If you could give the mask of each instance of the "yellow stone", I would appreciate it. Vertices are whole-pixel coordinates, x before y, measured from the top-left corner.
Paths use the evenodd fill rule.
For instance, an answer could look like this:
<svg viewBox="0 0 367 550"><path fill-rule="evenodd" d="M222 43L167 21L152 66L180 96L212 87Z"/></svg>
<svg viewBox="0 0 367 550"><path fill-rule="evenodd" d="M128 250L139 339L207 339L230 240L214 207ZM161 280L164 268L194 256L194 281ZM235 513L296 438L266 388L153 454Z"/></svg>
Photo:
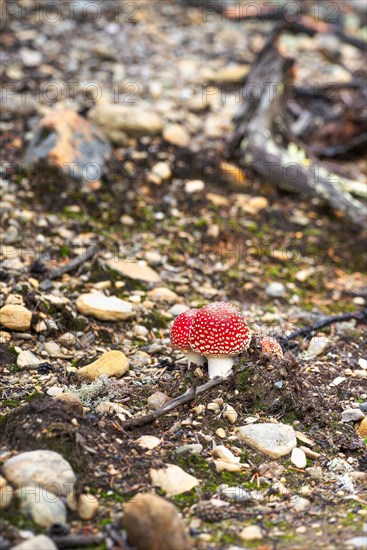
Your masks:
<svg viewBox="0 0 367 550"><path fill-rule="evenodd" d="M20 305L13 304L9 304L4 306L0 310L0 324L11 330L23 331L27 331L31 329L32 312L25 307Z"/></svg>
<svg viewBox="0 0 367 550"><path fill-rule="evenodd" d="M105 353L95 361L92 363L83 367L77 371L81 376L92 379L95 379L102 375L105 375L109 377L113 376L119 378L125 374L129 368L128 358L121 352L117 350L113 350Z"/></svg>

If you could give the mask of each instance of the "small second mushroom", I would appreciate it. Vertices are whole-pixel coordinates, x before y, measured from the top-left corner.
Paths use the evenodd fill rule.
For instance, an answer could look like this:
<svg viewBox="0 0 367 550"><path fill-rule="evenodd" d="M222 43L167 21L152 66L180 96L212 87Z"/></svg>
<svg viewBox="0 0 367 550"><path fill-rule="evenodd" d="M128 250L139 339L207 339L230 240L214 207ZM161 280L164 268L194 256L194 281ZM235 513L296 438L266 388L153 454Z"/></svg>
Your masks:
<svg viewBox="0 0 367 550"><path fill-rule="evenodd" d="M283 357L283 351L281 346L277 340L273 337L269 336L265 336L261 338L260 338L259 342L262 353L264 353L274 357L274 356L279 358L280 359L284 358Z"/></svg>
<svg viewBox="0 0 367 550"><path fill-rule="evenodd" d="M181 350L188 358L188 367L192 362L200 366L204 364L205 358L199 354L192 351L189 341L189 335L193 321L199 310L194 308L192 308L178 315L173 324L170 335L171 343L173 348Z"/></svg>
<svg viewBox="0 0 367 550"><path fill-rule="evenodd" d="M248 348L251 340L249 327L239 309L229 303L223 302L214 302L201 308L194 317L191 328L189 339L192 350L205 356L208 360L209 379L218 376L228 376L232 369L235 359L242 351Z"/></svg>

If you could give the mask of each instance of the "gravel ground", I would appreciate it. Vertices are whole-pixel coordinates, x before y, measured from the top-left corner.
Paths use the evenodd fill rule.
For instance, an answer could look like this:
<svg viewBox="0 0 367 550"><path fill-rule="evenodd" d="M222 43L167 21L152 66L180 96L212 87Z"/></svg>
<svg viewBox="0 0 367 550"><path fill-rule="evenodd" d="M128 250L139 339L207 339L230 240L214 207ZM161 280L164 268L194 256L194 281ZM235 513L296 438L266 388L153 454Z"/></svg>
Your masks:
<svg viewBox="0 0 367 550"><path fill-rule="evenodd" d="M225 149L239 101L240 80L263 45L272 24L254 21L238 24L179 2L149 2L127 3L106 1L97 12L83 12L82 1L72 18L68 10L73 3L61 3L56 22L34 8L38 2L17 2L2 35L2 81L7 94L1 119L3 159L2 172L2 238L0 272L0 330L1 464L20 452L50 449L65 457L77 475L76 494L93 494L100 504L91 519L81 519L80 510L69 510L64 531L40 526L10 505L2 511L0 548L6 548L40 532L55 538L68 532L90 537L90 548L128 548L122 505L142 492L154 492L174 504L182 517L195 549L364 549L366 544L367 484L367 380L366 323L350 319L286 344L284 337L300 326L312 324L325 316L357 311L367 306L361 290L366 286L364 237L316 200L309 202L278 191L225 161ZM152 412L152 401L173 398L207 379L206 368L188 367L184 355L170 346L169 335L173 319L187 307L198 307L215 300L227 300L240 307L255 337L248 351L238 358L233 375L224 383L149 424L125 431L120 424L130 417ZM22 160L46 107L70 106L86 119L96 121L92 109L111 104L134 108L148 128L141 137L137 126L116 133L108 116L100 124L114 147L99 181L71 181L50 170L32 171ZM283 41L299 57L298 84L325 81L331 73L337 83L363 67L363 56L351 46L339 43L343 66L332 63L314 37L285 35ZM269 423L290 425L295 431L298 447L306 447L307 463L298 465L290 454L274 459L241 441L239 427ZM173 463L198 481L198 485L176 495L153 481L151 471ZM280 337L285 355L281 360L260 352L255 336L266 333ZM104 377L91 381L79 370L111 351L123 353L127 359L104 360ZM222 444L240 460L238 471L219 471L212 450ZM122 300L108 316L105 298L100 306L86 309L85 296L96 292ZM341 161L345 175L363 181L365 166L362 158ZM94 253L74 270L54 273L95 244ZM142 435L159 438L151 450L139 444ZM56 102L50 100L51 84L58 93ZM355 22L352 16L347 21L352 33ZM146 136L155 124L162 129Z"/></svg>

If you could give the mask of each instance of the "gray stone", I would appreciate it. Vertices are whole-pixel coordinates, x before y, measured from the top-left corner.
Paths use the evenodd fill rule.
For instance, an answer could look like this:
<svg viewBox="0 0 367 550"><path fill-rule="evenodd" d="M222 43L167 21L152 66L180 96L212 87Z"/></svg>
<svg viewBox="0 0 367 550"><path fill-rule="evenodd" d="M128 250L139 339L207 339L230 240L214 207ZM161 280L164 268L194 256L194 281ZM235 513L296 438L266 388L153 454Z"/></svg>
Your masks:
<svg viewBox="0 0 367 550"><path fill-rule="evenodd" d="M20 504L22 511L29 515L36 524L42 527L49 527L54 524L62 524L66 522L67 513L65 504L55 494L36 484L28 484L30 485L25 485L16 491L16 495L20 500Z"/></svg>
<svg viewBox="0 0 367 550"><path fill-rule="evenodd" d="M18 487L31 484L36 483L46 488L50 492L60 496L66 496L72 491L76 478L74 473L69 463L59 454L55 452L47 450L38 450L19 454L7 460L3 466L3 473L6 479Z"/></svg>
<svg viewBox="0 0 367 550"><path fill-rule="evenodd" d="M305 358L311 358L322 355L330 345L332 341L328 338L324 336L316 336L311 339L311 340L308 348L306 353L305 354Z"/></svg>
<svg viewBox="0 0 367 550"><path fill-rule="evenodd" d="M347 409L342 412L341 417L341 421L345 423L348 422L356 422L363 419L365 415L361 409Z"/></svg>
<svg viewBox="0 0 367 550"><path fill-rule="evenodd" d="M304 469L306 467L307 463L307 459L305 454L303 450L299 448L295 447L292 451L291 456L291 461L296 467L300 469Z"/></svg>
<svg viewBox="0 0 367 550"><path fill-rule="evenodd" d="M117 321L129 319L135 316L135 312L133 306L128 302L114 296L107 296L100 292L93 293L81 294L76 301L76 306L79 312L85 315L94 317L97 319L107 321Z"/></svg>
<svg viewBox="0 0 367 550"><path fill-rule="evenodd" d="M57 546L54 543L50 538L46 536L41 534L26 540L13 547L13 550L57 550Z"/></svg>
<svg viewBox="0 0 367 550"><path fill-rule="evenodd" d="M155 469L151 468L149 472L153 486L160 487L169 496L175 496L189 491L200 484L199 483L198 479L184 471L182 468L174 464L166 464L163 468Z"/></svg>
<svg viewBox="0 0 367 550"><path fill-rule="evenodd" d="M270 297L275 298L280 297L284 297L286 294L286 290L285 286L281 283L277 282L270 282L266 288L266 294Z"/></svg>
<svg viewBox="0 0 367 550"><path fill-rule="evenodd" d="M238 429L238 438L252 448L274 458L278 458L289 454L296 445L296 436L292 427L287 425L281 424L264 423L262 424L258 424L243 426Z"/></svg>
<svg viewBox="0 0 367 550"><path fill-rule="evenodd" d="M352 547L354 549L362 550L366 550L367 546L367 536L358 536L347 540L343 543L348 547Z"/></svg>
<svg viewBox="0 0 367 550"><path fill-rule="evenodd" d="M200 444L187 444L177 448L176 451L179 454L189 453L194 454L199 454L203 451L203 446Z"/></svg>
<svg viewBox="0 0 367 550"><path fill-rule="evenodd" d="M323 472L321 467L317 466L313 467L306 468L306 472L308 476L314 479L319 480L321 481L323 478Z"/></svg>
<svg viewBox="0 0 367 550"><path fill-rule="evenodd" d="M154 410L159 408L165 403L166 399L166 395L162 392L157 391L150 396L147 401L147 404L149 408Z"/></svg>
<svg viewBox="0 0 367 550"><path fill-rule="evenodd" d="M163 123L161 118L147 103L139 102L139 103L126 105L114 103L99 103L89 111L88 117L105 131L105 133L116 141L116 131L122 136L125 135L137 137L144 136L152 136L160 134L163 129Z"/></svg>
<svg viewBox="0 0 367 550"><path fill-rule="evenodd" d="M33 137L28 146L24 159L25 165L34 166L46 164L48 168L73 180L89 182L99 181L105 170L106 163L111 153L110 145L98 129L72 109L67 108L59 110L51 110L46 113L39 122Z"/></svg>
<svg viewBox="0 0 367 550"><path fill-rule="evenodd" d="M298 497L300 496L296 495L292 497L291 496L290 503L292 508L297 512L302 512L307 510L310 508L311 504L309 500L303 497Z"/></svg>
<svg viewBox="0 0 367 550"><path fill-rule="evenodd" d="M42 361L35 356L31 351L27 350L20 352L18 356L17 357L17 366L21 368L23 368L35 366L40 365Z"/></svg>

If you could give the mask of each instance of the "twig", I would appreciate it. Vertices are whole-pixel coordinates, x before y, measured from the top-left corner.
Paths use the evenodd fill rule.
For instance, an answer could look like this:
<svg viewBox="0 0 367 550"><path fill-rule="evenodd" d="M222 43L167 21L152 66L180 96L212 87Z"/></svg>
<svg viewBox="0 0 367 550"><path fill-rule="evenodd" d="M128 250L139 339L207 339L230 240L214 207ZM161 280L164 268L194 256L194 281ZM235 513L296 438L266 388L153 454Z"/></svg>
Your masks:
<svg viewBox="0 0 367 550"><path fill-rule="evenodd" d="M343 290L342 292L345 296L346 295L353 297L362 297L367 298L367 286L366 288L362 288L356 291Z"/></svg>
<svg viewBox="0 0 367 550"><path fill-rule="evenodd" d="M60 277L65 273L72 271L93 257L97 253L98 249L98 245L94 244L95 245L90 246L86 251L72 260L67 264L53 270L48 274L48 279L56 279Z"/></svg>
<svg viewBox="0 0 367 550"><path fill-rule="evenodd" d="M341 315L327 317L307 327L302 328L295 331L289 335L284 338L287 340L291 340L301 336L307 336L312 332L320 329L335 323L340 322L347 321L353 319L360 321L367 319L367 308L365 308L359 312L341 314Z"/></svg>
<svg viewBox="0 0 367 550"><path fill-rule="evenodd" d="M104 538L102 535L93 536L77 535L67 535L65 536L51 536L52 539L59 549L69 548L71 549L76 548L80 548L94 546L99 546L103 542Z"/></svg>
<svg viewBox="0 0 367 550"><path fill-rule="evenodd" d="M190 388L183 394L173 399L158 409L151 413L140 417L136 417L125 421L120 424L120 427L125 430L144 425L152 422L178 406L189 402L196 398L197 396L218 385L224 382L227 379L223 377L217 377L195 388Z"/></svg>

